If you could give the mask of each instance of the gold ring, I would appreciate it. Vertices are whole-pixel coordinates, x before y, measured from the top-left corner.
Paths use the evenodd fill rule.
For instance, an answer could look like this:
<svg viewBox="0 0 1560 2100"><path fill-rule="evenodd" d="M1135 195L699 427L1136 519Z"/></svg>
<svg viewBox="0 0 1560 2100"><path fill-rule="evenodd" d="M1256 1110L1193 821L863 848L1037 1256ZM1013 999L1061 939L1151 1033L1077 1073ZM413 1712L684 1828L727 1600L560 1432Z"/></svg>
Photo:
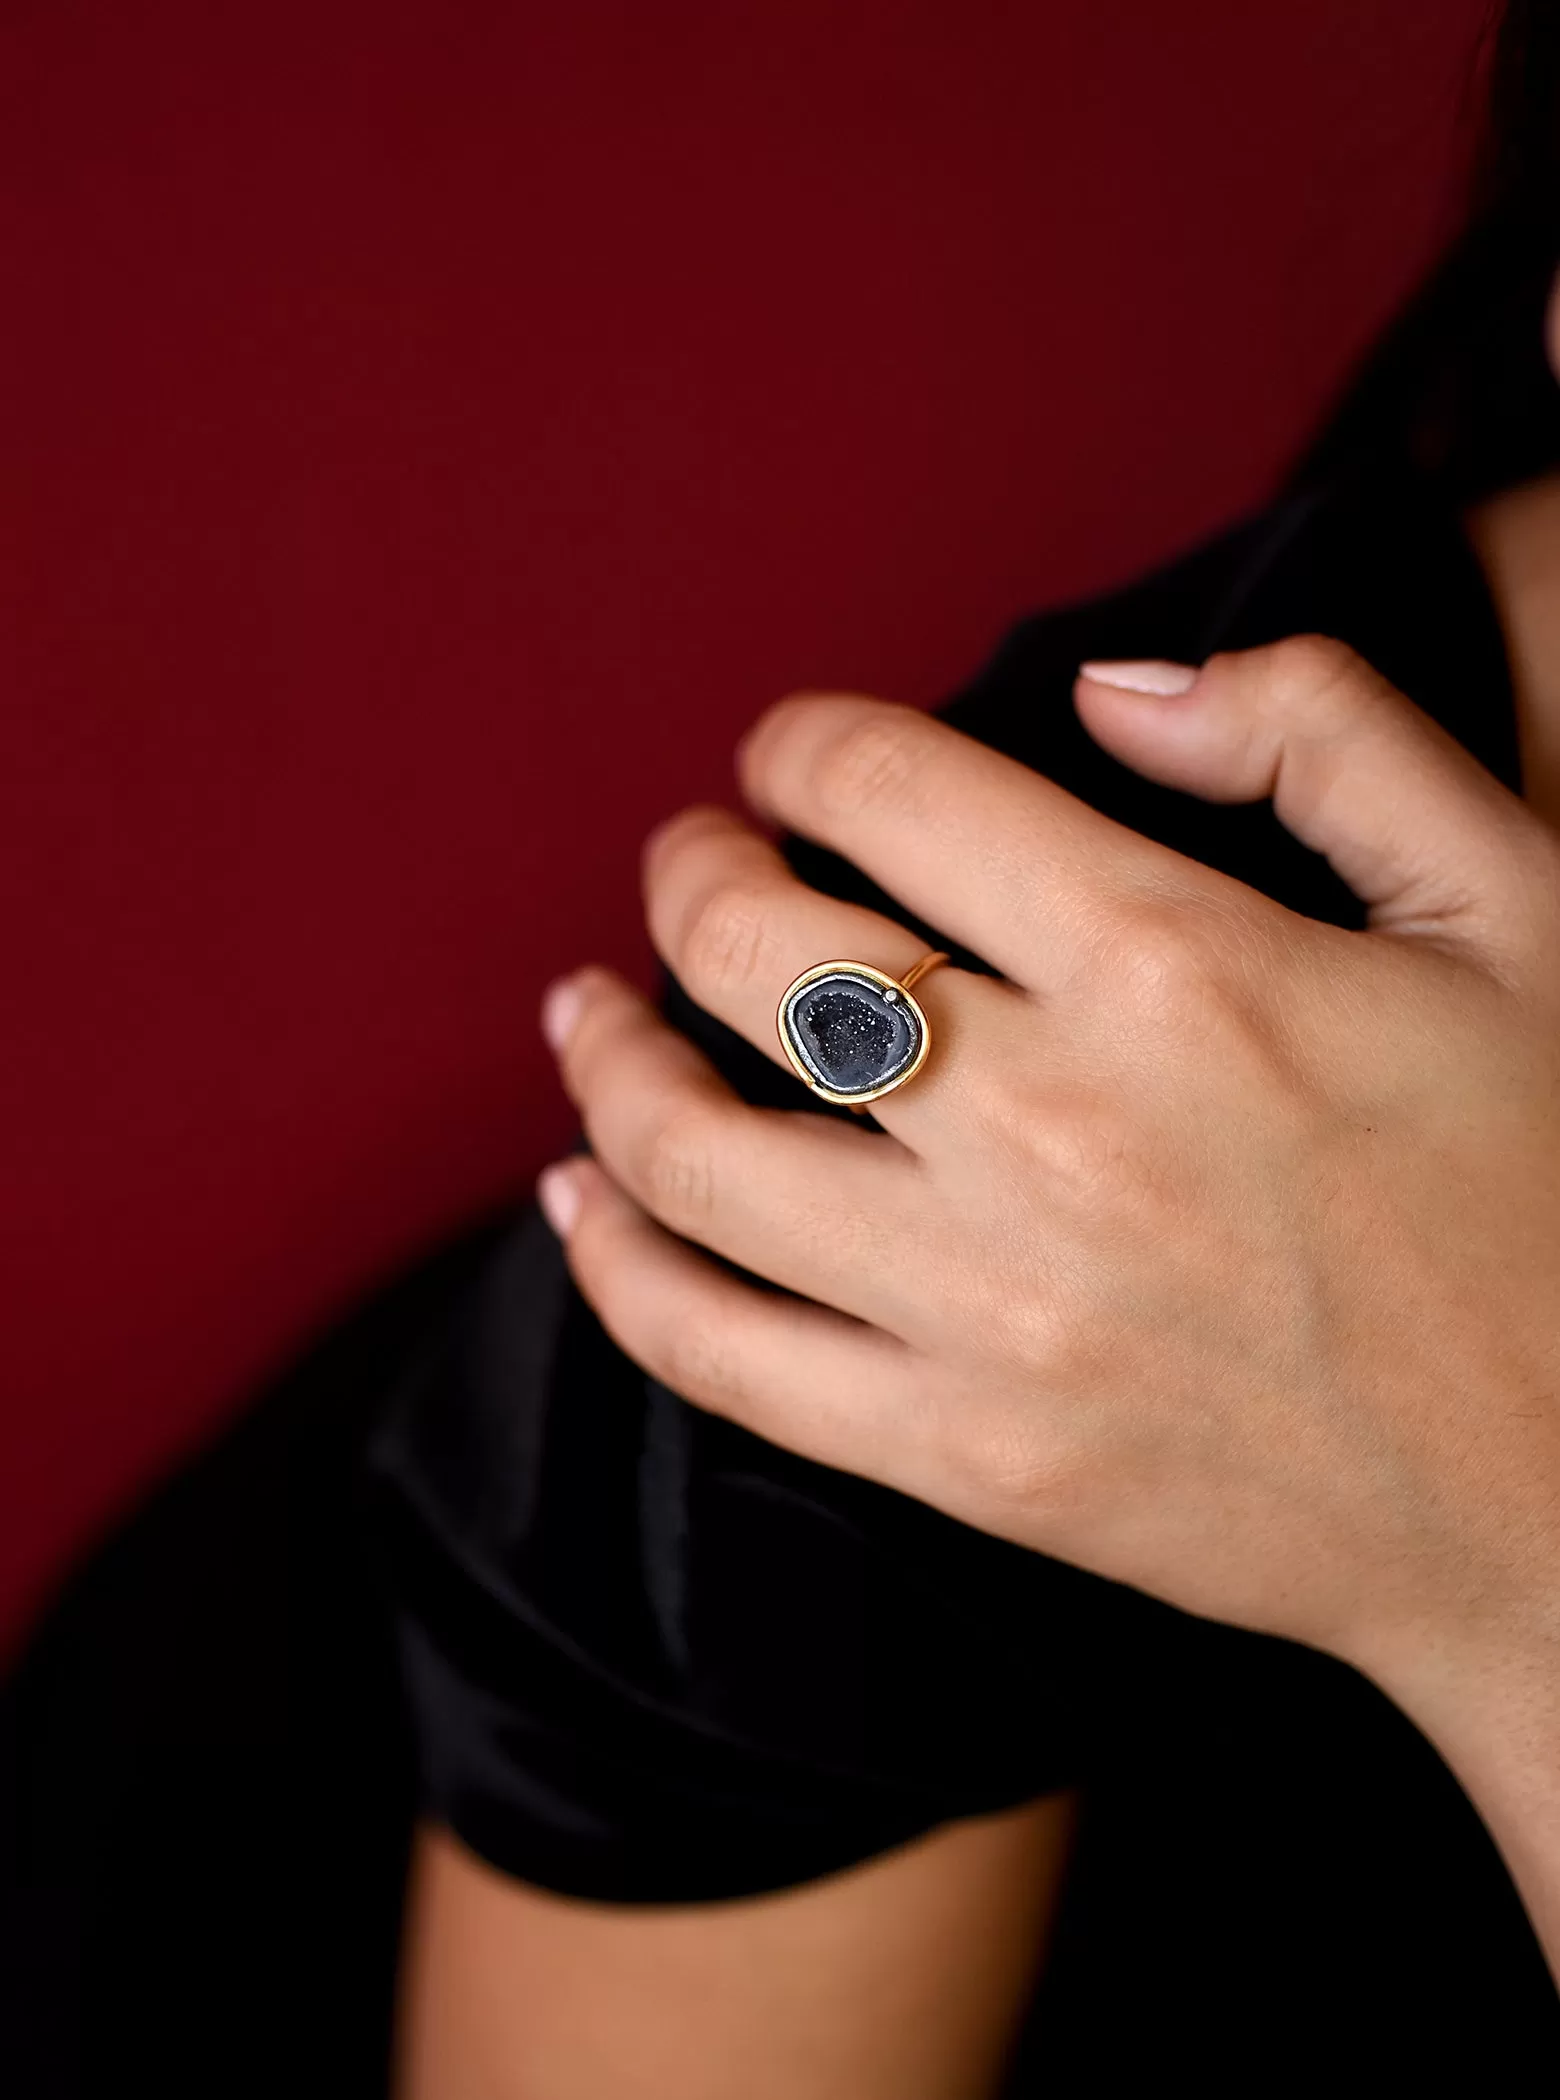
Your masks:
<svg viewBox="0 0 1560 2100"><path fill-rule="evenodd" d="M784 1052L794 1071L813 1092L829 1103L860 1109L905 1085L922 1068L931 1045L930 1023L912 988L927 972L950 959L945 951L930 951L898 980L860 961L838 959L817 964L792 980L777 1008L777 1029Z"/></svg>

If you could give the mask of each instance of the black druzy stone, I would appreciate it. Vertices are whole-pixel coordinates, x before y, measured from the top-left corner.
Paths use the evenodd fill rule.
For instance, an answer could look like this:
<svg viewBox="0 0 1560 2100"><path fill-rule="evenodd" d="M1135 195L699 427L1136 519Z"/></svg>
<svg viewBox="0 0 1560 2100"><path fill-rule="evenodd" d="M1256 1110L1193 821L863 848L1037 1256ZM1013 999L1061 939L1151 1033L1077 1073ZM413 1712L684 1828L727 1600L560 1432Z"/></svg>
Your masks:
<svg viewBox="0 0 1560 2100"><path fill-rule="evenodd" d="M867 978L837 972L805 986L787 1005L786 1023L790 1041L809 1073L830 1091L843 1094L868 1092L887 1083L913 1061L920 1047L921 1032L915 1012L904 997L886 997L884 990Z"/></svg>

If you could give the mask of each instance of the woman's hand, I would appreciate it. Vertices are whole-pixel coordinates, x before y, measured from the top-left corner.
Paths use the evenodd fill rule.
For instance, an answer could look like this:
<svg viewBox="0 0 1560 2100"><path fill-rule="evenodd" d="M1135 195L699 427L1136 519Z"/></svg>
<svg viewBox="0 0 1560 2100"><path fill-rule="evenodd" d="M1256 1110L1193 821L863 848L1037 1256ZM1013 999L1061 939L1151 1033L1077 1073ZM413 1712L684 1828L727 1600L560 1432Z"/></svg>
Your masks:
<svg viewBox="0 0 1560 2100"><path fill-rule="evenodd" d="M1041 777L917 713L858 698L799 699L771 710L742 749L742 783L758 810L843 853L916 913L990 961L1001 980L943 968L920 991L936 1037L925 1071L874 1108L886 1136L827 1117L751 1110L631 989L597 969L553 987L546 1020L596 1157L549 1169L542 1193L581 1288L624 1349L677 1391L799 1451L886 1482L975 1524L1206 1613L1307 1641L1361 1664L1414 1707L1490 1668L1560 1669L1560 840L1451 739L1339 644L1304 638L1180 671L1168 666L1097 667L1076 692L1088 729L1139 772L1216 800L1265 798L1369 905L1368 932L1319 925L1094 813ZM922 950L901 926L801 886L766 841L727 815L702 809L671 821L647 849L646 902L656 947L691 996L778 1060L775 1005L791 978L819 959L852 955L898 975ZM759 1291L696 1251L706 1248L796 1295Z"/></svg>

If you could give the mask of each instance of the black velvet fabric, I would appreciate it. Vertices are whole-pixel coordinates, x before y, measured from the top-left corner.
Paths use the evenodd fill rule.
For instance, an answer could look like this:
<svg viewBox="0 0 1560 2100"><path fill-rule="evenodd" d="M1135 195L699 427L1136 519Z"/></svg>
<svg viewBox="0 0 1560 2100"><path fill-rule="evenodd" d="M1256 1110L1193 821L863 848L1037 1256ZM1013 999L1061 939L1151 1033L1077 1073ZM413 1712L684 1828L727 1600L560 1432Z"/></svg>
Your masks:
<svg viewBox="0 0 1560 2100"><path fill-rule="evenodd" d="M1144 1725L1123 1718L1155 1656L1221 1645L1234 1672L1262 1645L1207 1628L1136 1593L987 1537L897 1495L778 1451L660 1389L612 1345L570 1285L558 1248L534 1214L500 1248L377 1438L372 1463L385 1491L431 1806L497 1866L567 1892L617 1901L693 1900L747 1894L846 1864L944 1819L1013 1803L1086 1778ZM1132 593L1021 627L947 714L962 728L1046 773L1102 810L1319 918L1357 924L1357 900L1261 806L1217 807L1143 781L1088 739L1070 702L1075 665L1086 655L1161 654L1189 660L1308 628L1348 638L1512 783L1517 764L1501 637L1465 543L1447 519L1378 475L1370 483L1304 495ZM796 1079L674 992L673 1015L751 1100L808 1104ZM791 859L816 887L899 910L837 857L797 844ZM1161 1707L1150 1739L1180 1724Z"/></svg>
<svg viewBox="0 0 1560 2100"><path fill-rule="evenodd" d="M401 1872L418 1803L503 1870L575 1895L625 1904L732 1898L826 1874L945 1821L1078 1785L1085 1803L1082 1845L1012 2091L1075 2094L1151 2089L1172 2072L1208 2091L1274 2090L1339 2072L1501 2091L1560 2050L1560 2008L1507 1877L1477 1817L1431 1747L1368 1683L1327 1657L1195 1619L773 1448L680 1402L620 1355L572 1289L552 1238L532 1212L477 1233L365 1307L85 1567L40 1631L0 1710L8 2091L24 2095L382 2091ZM1218 808L1141 781L1087 739L1070 705L1073 670L1086 655L1186 658L1312 629L1345 637L1515 787L1519 773L1504 652L1487 595L1453 514L1402 466L1340 471L1131 591L1020 625L947 714L1116 817L1319 918L1357 924L1356 901L1263 807ZM670 988L669 1010L750 1099L806 1105L801 1087ZM818 887L895 908L837 858L797 845L794 863Z"/></svg>

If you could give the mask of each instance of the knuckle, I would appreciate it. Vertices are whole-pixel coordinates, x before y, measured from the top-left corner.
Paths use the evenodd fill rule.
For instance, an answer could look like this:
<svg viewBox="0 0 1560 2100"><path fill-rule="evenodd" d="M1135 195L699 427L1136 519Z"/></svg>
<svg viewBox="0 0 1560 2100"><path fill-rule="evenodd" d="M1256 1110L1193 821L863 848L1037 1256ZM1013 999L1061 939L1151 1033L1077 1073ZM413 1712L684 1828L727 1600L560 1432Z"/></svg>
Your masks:
<svg viewBox="0 0 1560 2100"><path fill-rule="evenodd" d="M997 1485L1006 1503L1020 1514L1019 1520L1026 1529L1038 1523L1060 1543L1080 1524L1087 1526L1103 1495L1109 1493L1100 1451L1084 1437L1055 1429L1045 1445L1027 1454L1018 1449Z"/></svg>
<svg viewBox="0 0 1560 2100"><path fill-rule="evenodd" d="M657 1341L655 1373L672 1391L693 1402L728 1402L742 1391L733 1335L728 1325L709 1312L687 1316L663 1326Z"/></svg>
<svg viewBox="0 0 1560 2100"><path fill-rule="evenodd" d="M1071 1326L1065 1306L1065 1290L1052 1265L1046 1264L1042 1272L1013 1289L1011 1276L1002 1278L998 1288L981 1294L977 1302L978 1331L970 1335L972 1346L1003 1364L1021 1364L1030 1376L1045 1376L1070 1347Z"/></svg>
<svg viewBox="0 0 1560 2100"><path fill-rule="evenodd" d="M1107 959L1109 993L1123 1040L1153 1054L1166 1041L1198 1045L1215 1059L1215 1067L1225 1084L1259 1083L1286 1095L1298 1083L1291 1015L1283 997L1275 997L1275 941L1283 932L1259 910L1229 914L1219 908L1156 902L1141 906L1123 918Z"/></svg>
<svg viewBox="0 0 1560 2100"><path fill-rule="evenodd" d="M714 1153L707 1111L682 1105L650 1120L636 1136L630 1162L633 1192L657 1218L679 1231L694 1232L709 1216L714 1200Z"/></svg>
<svg viewBox="0 0 1560 2100"><path fill-rule="evenodd" d="M814 789L821 806L831 815L849 817L871 807L902 805L912 797L919 771L920 727L910 710L876 706L857 712L824 744L815 762Z"/></svg>
<svg viewBox="0 0 1560 2100"><path fill-rule="evenodd" d="M772 898L752 885L727 880L710 889L694 904L687 917L678 948L678 974L690 991L714 994L740 990L756 980L776 957L772 924Z"/></svg>
<svg viewBox="0 0 1560 2100"><path fill-rule="evenodd" d="M1111 980L1129 1005L1158 1020L1201 1006L1215 968L1208 933L1192 911L1159 901L1142 901L1123 914L1113 931L1107 962Z"/></svg>
<svg viewBox="0 0 1560 2100"><path fill-rule="evenodd" d="M809 765L818 739L818 724L859 703L844 695L799 691L787 695L767 705L739 748L738 770L750 786L773 785L777 780L793 779Z"/></svg>
<svg viewBox="0 0 1560 2100"><path fill-rule="evenodd" d="M653 1287L617 1223L598 1221L588 1207L568 1245L568 1261L581 1290L615 1342L639 1366L674 1391L690 1399L719 1402L736 1391L738 1366L732 1325L721 1318L718 1307L702 1302L703 1294L680 1290L671 1294Z"/></svg>
<svg viewBox="0 0 1560 2100"><path fill-rule="evenodd" d="M1301 634L1278 641L1258 652L1259 691L1265 706L1289 721L1297 720L1316 733L1335 727L1355 711L1363 691L1380 688L1381 680L1347 644L1323 634Z"/></svg>
<svg viewBox="0 0 1560 2100"><path fill-rule="evenodd" d="M749 749L760 754L766 762L774 757L791 737L803 730L809 717L819 709L830 704L832 696L807 690L795 690L771 702L764 708L748 736Z"/></svg>
<svg viewBox="0 0 1560 2100"><path fill-rule="evenodd" d="M638 1300L632 1288L633 1263L619 1222L603 1214L599 1206L587 1203L569 1236L565 1251L567 1264L582 1292L618 1343L636 1357L642 1354L641 1319L637 1318Z"/></svg>
<svg viewBox="0 0 1560 2100"><path fill-rule="evenodd" d="M973 1414L963 1411L942 1423L935 1439L935 1459L939 1474L961 1506L976 1512L982 1526L1000 1533L1027 1532L1038 1520L1052 1537L1060 1536L1061 1526L1090 1498L1094 1456L1068 1432L1060 1407L1016 1409L999 1405Z"/></svg>
<svg viewBox="0 0 1560 2100"><path fill-rule="evenodd" d="M588 998L562 1053L561 1068L570 1093L588 1119L620 1080L633 1055L631 1037L625 1028L622 1010L613 1002Z"/></svg>
<svg viewBox="0 0 1560 2100"><path fill-rule="evenodd" d="M1337 638L1316 631L1283 638L1269 646L1270 660L1278 677L1292 684L1308 686L1331 683L1341 677L1357 673L1363 668L1362 660L1350 646Z"/></svg>
<svg viewBox="0 0 1560 2100"><path fill-rule="evenodd" d="M643 850L646 865L660 872L679 869L684 860L708 851L712 843L729 843L736 822L729 812L717 806L696 803L679 810L659 824L646 839Z"/></svg>
<svg viewBox="0 0 1560 2100"><path fill-rule="evenodd" d="M957 1089L949 1087L950 1109L970 1141L979 1147L984 1156L1002 1160L1022 1149L1013 1143L1033 1117L1043 1112L1047 1091L1042 1077L1028 1074L1016 1061L1010 1064L986 1055L965 1056L959 1068ZM945 1072L936 1076L945 1081L950 1076Z"/></svg>
<svg viewBox="0 0 1560 2100"><path fill-rule="evenodd" d="M1026 1169L1053 1202L1098 1207L1143 1202L1158 1186L1161 1174L1145 1129L1119 1105L1090 1091L1051 1099L1042 1112L1026 1120L1024 1151ZM1049 1310L1039 1324L1030 1310L1023 1339L1027 1353L1044 1353L1055 1347L1059 1336L1058 1314Z"/></svg>

